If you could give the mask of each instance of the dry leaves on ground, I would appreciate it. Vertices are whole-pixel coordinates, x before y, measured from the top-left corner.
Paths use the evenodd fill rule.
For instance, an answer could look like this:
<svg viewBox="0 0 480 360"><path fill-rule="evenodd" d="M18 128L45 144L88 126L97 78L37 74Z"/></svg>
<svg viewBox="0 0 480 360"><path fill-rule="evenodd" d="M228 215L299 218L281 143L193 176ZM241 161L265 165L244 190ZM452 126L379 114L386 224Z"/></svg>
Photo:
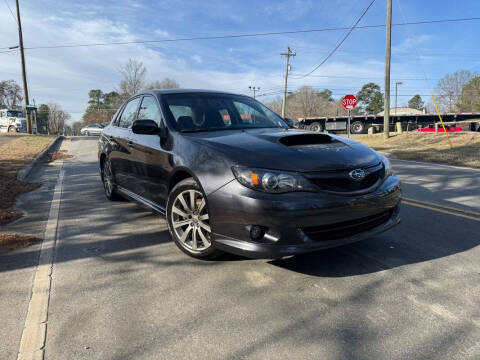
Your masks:
<svg viewBox="0 0 480 360"><path fill-rule="evenodd" d="M41 184L29 183L17 180L17 172L27 165L54 140L54 137L46 136L22 136L11 141L0 148L0 226L20 217L22 213L17 210L11 209L15 202L16 197L21 194L38 188Z"/></svg>
<svg viewBox="0 0 480 360"><path fill-rule="evenodd" d="M5 233L0 233L0 251L6 251L15 249L21 247L29 246L42 241L42 240L34 236L30 235L17 234Z"/></svg>
<svg viewBox="0 0 480 360"><path fill-rule="evenodd" d="M60 150L56 152L55 152L50 155L49 162L54 162L52 161L58 160L71 158L74 156L67 154L67 150Z"/></svg>

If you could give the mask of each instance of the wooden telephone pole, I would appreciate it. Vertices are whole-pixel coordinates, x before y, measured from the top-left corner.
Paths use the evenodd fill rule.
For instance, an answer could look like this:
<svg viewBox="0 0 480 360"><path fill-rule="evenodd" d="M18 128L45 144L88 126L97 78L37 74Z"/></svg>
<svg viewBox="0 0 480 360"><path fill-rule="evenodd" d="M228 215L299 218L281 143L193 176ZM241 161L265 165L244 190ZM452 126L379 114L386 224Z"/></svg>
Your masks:
<svg viewBox="0 0 480 360"><path fill-rule="evenodd" d="M21 20L20 13L19 4L19 0L16 0L16 6L17 18L19 38L19 46L21 59L22 75L24 94L26 118L27 120L27 132L31 134L32 132L32 128L31 119L28 113L27 107L29 104L29 99L27 82L26 73L25 63L24 50L22 30Z"/></svg>
<svg viewBox="0 0 480 360"><path fill-rule="evenodd" d="M386 41L385 64L385 81L384 88L385 92L384 99L384 138L389 138L390 114L390 75L391 53L391 32L392 10L392 0L387 0L387 8L386 31Z"/></svg>
<svg viewBox="0 0 480 360"><path fill-rule="evenodd" d="M286 98L287 91L287 87L289 68L289 61L290 57L295 56L297 55L291 51L290 47L287 48L287 53L283 53L279 54L282 56L286 56L286 70L284 82L284 89L282 107L282 118L285 118Z"/></svg>

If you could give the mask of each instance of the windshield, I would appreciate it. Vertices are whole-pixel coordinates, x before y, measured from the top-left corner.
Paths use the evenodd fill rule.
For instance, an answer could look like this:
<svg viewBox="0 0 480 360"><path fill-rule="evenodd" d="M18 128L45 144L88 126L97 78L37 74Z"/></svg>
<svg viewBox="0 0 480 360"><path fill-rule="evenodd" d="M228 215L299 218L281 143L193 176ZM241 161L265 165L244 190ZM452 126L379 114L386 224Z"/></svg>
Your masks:
<svg viewBox="0 0 480 360"><path fill-rule="evenodd" d="M23 113L22 111L10 110L8 111L7 112L7 117L24 117Z"/></svg>
<svg viewBox="0 0 480 360"><path fill-rule="evenodd" d="M261 128L288 128L281 118L262 104L249 97L225 94L184 93L185 94L171 94L163 95L164 103L171 121L177 129L183 132L210 131L242 129Z"/></svg>

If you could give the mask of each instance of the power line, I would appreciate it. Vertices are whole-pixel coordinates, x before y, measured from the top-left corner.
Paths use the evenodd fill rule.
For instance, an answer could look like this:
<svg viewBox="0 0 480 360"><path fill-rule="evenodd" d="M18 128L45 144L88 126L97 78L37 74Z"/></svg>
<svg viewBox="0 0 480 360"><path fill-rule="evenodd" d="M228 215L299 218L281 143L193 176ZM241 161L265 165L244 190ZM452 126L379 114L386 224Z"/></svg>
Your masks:
<svg viewBox="0 0 480 360"><path fill-rule="evenodd" d="M326 75L310 75L310 77L331 78L336 78L343 79L341 78L348 79L358 79L362 80L379 79L383 79L383 77L370 77L346 76ZM392 78L392 80L414 81L423 81L426 79L422 78ZM437 80L440 78L433 78L430 80ZM301 79L299 78L293 78L292 76L292 79Z"/></svg>
<svg viewBox="0 0 480 360"><path fill-rule="evenodd" d="M422 62L418 49L417 45L414 41L413 43L413 46L420 66L424 76L424 79L428 86L432 89L430 82L430 80L428 77ZM397 0L396 3L399 9L404 22L406 22L406 18L403 11L402 7L400 3L400 0Z"/></svg>
<svg viewBox="0 0 480 360"><path fill-rule="evenodd" d="M188 41L207 40L256 37L280 35L308 33L350 30L352 27L335 27L333 28L312 29L302 30L282 31L245 34L239 34L223 35L169 39L155 40L145 40L122 42L108 42L96 43L53 45L29 47L24 48L30 50L42 49L65 48L84 47L103 46L136 44L159 43ZM413 22L392 24L392 26L402 26L443 23L456 22L471 21L480 20L480 17L471 17L467 18L460 18L417 21ZM381 28L387 26L384 24L378 24L374 25L370 25L356 26L355 29L360 29ZM8 47L2 47L1 49L8 49Z"/></svg>
<svg viewBox="0 0 480 360"><path fill-rule="evenodd" d="M420 94L416 93L414 94L398 94L398 97L402 96L403 97L412 97L416 95L419 95L425 97L429 97L432 95L430 94ZM283 90L281 91L274 92L270 93L266 93L257 95L257 99L258 97L269 96L278 95L282 94ZM333 93L330 95L335 96L345 96L345 93ZM435 96L440 97L441 97L445 95L438 94L434 94ZM449 94L452 95L460 96L462 94ZM393 97L396 95L392 95L389 97ZM288 91L291 92L293 91Z"/></svg>
<svg viewBox="0 0 480 360"><path fill-rule="evenodd" d="M8 0L4 0L5 3L9 10L11 15L12 15L12 17L17 25L18 27L18 22L10 6L7 1Z"/></svg>
<svg viewBox="0 0 480 360"><path fill-rule="evenodd" d="M319 68L328 61L329 58L331 57L350 35L356 27L361 20L366 14L375 1L376 0L372 0L360 16L342 39L333 49L322 61L321 63L314 68L309 72L299 77L294 77L297 78L303 78L308 76L318 69Z"/></svg>

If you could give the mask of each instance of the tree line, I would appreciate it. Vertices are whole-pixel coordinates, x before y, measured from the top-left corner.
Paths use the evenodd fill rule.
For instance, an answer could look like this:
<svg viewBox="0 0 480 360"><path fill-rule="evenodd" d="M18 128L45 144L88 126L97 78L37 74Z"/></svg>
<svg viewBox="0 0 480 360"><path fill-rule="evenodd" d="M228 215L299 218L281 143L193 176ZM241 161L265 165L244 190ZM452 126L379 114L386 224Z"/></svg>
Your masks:
<svg viewBox="0 0 480 360"><path fill-rule="evenodd" d="M441 112L480 112L480 75L466 70L461 70L450 74L446 75L438 81L435 90L437 103ZM341 99L333 99L331 90L327 89L321 91L309 86L303 86L287 96L286 116L294 119L319 116L344 116L348 114L341 104ZM361 89L357 94L358 106L352 111L352 115L377 114L384 110L384 96L379 85L372 81L363 85ZM435 112L434 106L431 101L425 102L420 94L416 94L409 99L406 105L410 108L421 110L431 113ZM264 103L277 113L281 113L282 99L280 96Z"/></svg>
<svg viewBox="0 0 480 360"><path fill-rule="evenodd" d="M290 93L287 97L287 101L286 116L294 119L319 116L346 116L347 112L343 107L340 99L333 99L331 90L325 89L321 91L317 90L310 86L302 86L296 91ZM379 85L372 82L370 82L363 85L361 89L356 95L358 103L356 108L352 109L352 115L369 114L376 114L384 110L384 96ZM408 102L409 107L421 110L425 105L420 95L415 95ZM282 98L278 97L265 103L269 107L276 112L280 113L282 105Z"/></svg>
<svg viewBox="0 0 480 360"><path fill-rule="evenodd" d="M154 89L159 89L180 88L180 84L174 80L169 78L165 78L159 82L159 80L147 81L147 70L143 63L133 59L129 59L126 63L119 68L118 71L121 77L118 85L116 89L106 92L100 89L93 89L88 92L88 106L80 121L72 123L72 130L74 134L79 134L81 128L89 124L100 123L100 124L109 122L117 110L124 101L133 95L143 90Z"/></svg>

